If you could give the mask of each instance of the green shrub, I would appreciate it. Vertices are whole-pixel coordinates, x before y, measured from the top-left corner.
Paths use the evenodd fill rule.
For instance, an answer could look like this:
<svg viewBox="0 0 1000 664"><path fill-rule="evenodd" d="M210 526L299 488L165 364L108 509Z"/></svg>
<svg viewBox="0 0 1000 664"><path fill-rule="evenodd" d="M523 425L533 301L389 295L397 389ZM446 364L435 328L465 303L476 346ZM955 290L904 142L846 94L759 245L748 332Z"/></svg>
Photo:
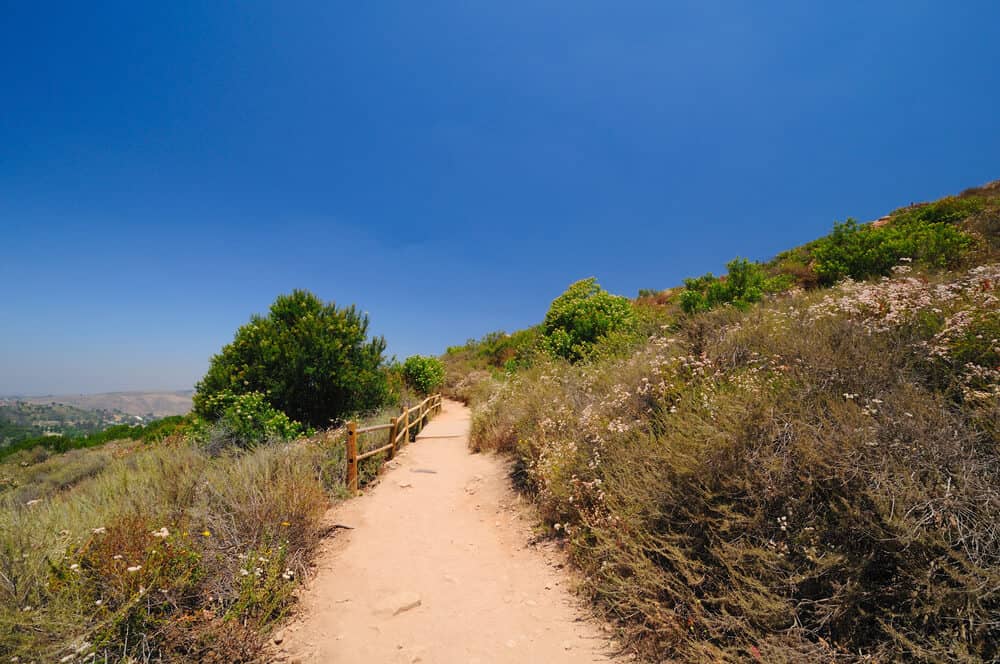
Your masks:
<svg viewBox="0 0 1000 664"><path fill-rule="evenodd" d="M408 384L423 394L429 394L441 386L444 381L445 369L442 361L434 357L415 355L406 359L403 365L403 374Z"/></svg>
<svg viewBox="0 0 1000 664"><path fill-rule="evenodd" d="M943 223L953 224L963 220L979 212L985 208L986 202L983 198L976 196L962 198L956 197L946 197L932 203L910 207L896 212L892 215L893 223L906 223L915 222L931 224Z"/></svg>
<svg viewBox="0 0 1000 664"><path fill-rule="evenodd" d="M234 394L225 390L205 397L202 406L212 421L224 431L231 444L240 447L247 447L275 440L292 440L307 433L302 425L288 418L286 414L272 407L261 393Z"/></svg>
<svg viewBox="0 0 1000 664"><path fill-rule="evenodd" d="M723 278L716 278L711 272L700 277L685 279L685 289L680 296L681 309L687 313L703 312L724 304L730 304L742 310L752 303L760 301L765 293L781 290L791 284L792 278L787 275L771 278L760 264L738 257L727 264L727 275Z"/></svg>
<svg viewBox="0 0 1000 664"><path fill-rule="evenodd" d="M323 427L352 413L367 411L382 405L389 395L383 364L384 338L367 339L368 319L353 306L341 309L330 303L324 303L308 291L296 290L292 294L279 296L271 306L267 317L253 316L251 321L237 330L234 340L213 357L207 375L198 383L194 401L195 411L205 417L215 417L208 400L213 395L226 391L236 394L260 392L271 405L296 420L315 427Z"/></svg>
<svg viewBox="0 0 1000 664"><path fill-rule="evenodd" d="M925 267L940 268L955 267L964 253L972 244L972 239L956 228L942 221L929 221L923 217L949 219L957 212L949 206L943 211L931 206L903 213L884 226L860 225L852 219L836 224L831 234L815 242L812 251L816 273L822 283L829 285L846 277L859 280L874 276L885 276L904 259L910 259Z"/></svg>
<svg viewBox="0 0 1000 664"><path fill-rule="evenodd" d="M631 302L626 298L610 294L602 289L593 277L573 283L562 295L553 301L543 323L543 346L552 355L572 361L577 361L586 357L596 342L611 332L628 332L637 326L637 318Z"/></svg>

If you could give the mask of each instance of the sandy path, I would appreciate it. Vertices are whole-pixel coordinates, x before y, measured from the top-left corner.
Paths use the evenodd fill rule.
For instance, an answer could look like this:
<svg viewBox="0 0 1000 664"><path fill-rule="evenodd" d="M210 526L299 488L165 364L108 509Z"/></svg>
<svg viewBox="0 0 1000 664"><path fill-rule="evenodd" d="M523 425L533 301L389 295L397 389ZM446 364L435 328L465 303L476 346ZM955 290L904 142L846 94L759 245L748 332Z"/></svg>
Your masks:
<svg viewBox="0 0 1000 664"><path fill-rule="evenodd" d="M569 589L560 553L530 545L530 515L510 489L504 461L490 455L468 453L469 411L459 403L445 402L444 410L424 430L416 443L405 448L377 486L360 498L339 504L327 516L334 523L351 526L326 542L319 555L317 573L302 596L296 618L277 635L282 642L274 659L295 662L486 664L496 662L543 663L606 661L607 640L593 623L584 620Z"/></svg>

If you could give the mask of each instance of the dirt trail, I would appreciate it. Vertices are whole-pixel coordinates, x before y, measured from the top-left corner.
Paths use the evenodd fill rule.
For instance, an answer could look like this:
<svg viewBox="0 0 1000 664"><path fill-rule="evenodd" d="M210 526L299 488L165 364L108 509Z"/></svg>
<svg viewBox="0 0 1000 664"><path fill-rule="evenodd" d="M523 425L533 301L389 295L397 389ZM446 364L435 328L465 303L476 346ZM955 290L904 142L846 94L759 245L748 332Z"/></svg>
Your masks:
<svg viewBox="0 0 1000 664"><path fill-rule="evenodd" d="M405 447L377 486L362 497L339 504L327 515L331 522L350 526L326 542L318 556L318 571L301 598L296 618L277 635L281 642L274 659L284 661L380 664L385 663L546 663L607 661L608 642L598 627L584 618L567 586L570 582L560 552L530 545L530 514L510 489L505 463L492 455L468 453L469 411L459 403L445 401L444 410L424 430L415 444Z"/></svg>

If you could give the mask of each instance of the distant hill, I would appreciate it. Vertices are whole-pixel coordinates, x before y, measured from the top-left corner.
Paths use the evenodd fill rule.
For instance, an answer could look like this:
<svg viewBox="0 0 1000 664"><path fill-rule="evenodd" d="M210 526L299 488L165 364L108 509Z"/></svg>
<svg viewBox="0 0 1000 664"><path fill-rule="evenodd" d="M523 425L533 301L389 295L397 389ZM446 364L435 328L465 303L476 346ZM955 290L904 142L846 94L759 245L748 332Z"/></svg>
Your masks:
<svg viewBox="0 0 1000 664"><path fill-rule="evenodd" d="M181 391L117 392L95 394L53 395L26 397L18 397L18 400L34 404L42 404L59 403L86 410L97 411L116 411L132 415L145 416L150 413L156 418L186 414L191 411L193 390L179 390Z"/></svg>

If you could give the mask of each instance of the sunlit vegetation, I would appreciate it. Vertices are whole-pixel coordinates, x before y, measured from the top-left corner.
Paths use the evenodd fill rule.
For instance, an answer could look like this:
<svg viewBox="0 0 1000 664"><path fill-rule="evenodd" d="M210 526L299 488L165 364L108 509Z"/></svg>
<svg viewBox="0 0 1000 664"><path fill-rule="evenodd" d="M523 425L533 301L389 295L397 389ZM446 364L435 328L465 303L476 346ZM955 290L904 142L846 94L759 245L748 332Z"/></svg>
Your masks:
<svg viewBox="0 0 1000 664"><path fill-rule="evenodd" d="M583 575L583 590L615 625L625 645L651 661L996 661L1000 655L1000 537L994 523L1000 506L1000 318L1000 190L995 184L927 205L899 210L875 225L839 224L831 235L763 263L734 260L725 276L690 279L683 289L642 291L635 304L646 333L626 340L609 335L574 363L543 353L516 371L493 375L474 394L474 447L513 455L515 483L535 500L550 535L564 540Z"/></svg>

